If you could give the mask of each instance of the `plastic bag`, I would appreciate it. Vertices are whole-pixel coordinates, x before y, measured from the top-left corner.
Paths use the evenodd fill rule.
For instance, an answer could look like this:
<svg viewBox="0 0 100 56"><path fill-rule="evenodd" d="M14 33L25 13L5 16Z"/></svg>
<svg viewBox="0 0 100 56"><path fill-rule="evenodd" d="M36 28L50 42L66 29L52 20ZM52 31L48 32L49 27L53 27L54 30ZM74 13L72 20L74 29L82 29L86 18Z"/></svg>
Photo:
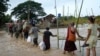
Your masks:
<svg viewBox="0 0 100 56"><path fill-rule="evenodd" d="M32 34L32 29L33 29L32 27L29 31L29 34Z"/></svg>
<svg viewBox="0 0 100 56"><path fill-rule="evenodd" d="M31 42L31 36L28 36L27 41L27 42Z"/></svg>
<svg viewBox="0 0 100 56"><path fill-rule="evenodd" d="M44 42L42 40L39 44L39 46L41 50L45 50L46 47Z"/></svg>

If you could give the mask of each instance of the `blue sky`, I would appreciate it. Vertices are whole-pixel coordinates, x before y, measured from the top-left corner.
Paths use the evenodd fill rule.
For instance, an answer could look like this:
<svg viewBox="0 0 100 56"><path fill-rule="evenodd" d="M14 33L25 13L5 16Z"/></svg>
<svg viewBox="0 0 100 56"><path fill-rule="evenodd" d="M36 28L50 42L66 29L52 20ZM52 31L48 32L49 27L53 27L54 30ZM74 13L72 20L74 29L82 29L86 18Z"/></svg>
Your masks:
<svg viewBox="0 0 100 56"><path fill-rule="evenodd" d="M100 1L98 0L84 0L83 8L82 11L81 16L92 15L91 8L93 9L94 16L95 15L100 15ZM57 13L59 13L63 14L63 5L64 7L64 15L67 15L68 13L68 6L69 8L69 15L74 15L75 7L75 0L57 0L56 1L57 1ZM55 0L37 0L33 0L40 3L41 3L43 8L44 8L44 11L48 14L55 14L53 15L57 14L55 12L54 6L55 8L55 2L54 3ZM12 5L8 7L10 8L9 9L7 13L9 13L9 15L12 10L11 9L15 7L20 3L22 3L28 0L10 0L10 2L8 2ZM83 0L77 0L78 9L79 7L80 9L81 1Z"/></svg>

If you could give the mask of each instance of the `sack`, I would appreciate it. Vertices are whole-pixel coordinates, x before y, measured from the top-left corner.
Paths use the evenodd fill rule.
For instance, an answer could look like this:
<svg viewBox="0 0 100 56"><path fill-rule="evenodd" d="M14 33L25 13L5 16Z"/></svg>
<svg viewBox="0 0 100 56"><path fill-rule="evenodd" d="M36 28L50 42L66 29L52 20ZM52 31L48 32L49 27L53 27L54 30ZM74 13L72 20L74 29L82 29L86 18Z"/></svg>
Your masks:
<svg viewBox="0 0 100 56"><path fill-rule="evenodd" d="M39 43L39 46L41 50L45 50L46 47L44 42L43 41Z"/></svg>
<svg viewBox="0 0 100 56"><path fill-rule="evenodd" d="M28 36L27 41L27 42L31 42L31 36Z"/></svg>

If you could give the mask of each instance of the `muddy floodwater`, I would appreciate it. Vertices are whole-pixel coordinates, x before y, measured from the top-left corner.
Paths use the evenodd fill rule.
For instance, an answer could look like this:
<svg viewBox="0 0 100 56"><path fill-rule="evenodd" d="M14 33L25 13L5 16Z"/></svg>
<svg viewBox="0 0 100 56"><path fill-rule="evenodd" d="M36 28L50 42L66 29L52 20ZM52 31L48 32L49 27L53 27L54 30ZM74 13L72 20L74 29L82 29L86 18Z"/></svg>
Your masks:
<svg viewBox="0 0 100 56"><path fill-rule="evenodd" d="M0 31L0 56L56 56L54 55L63 56L67 56L63 54L62 55L62 51L56 48L52 48L51 50L47 51L42 51L38 48L40 47L34 47L30 44L25 41L20 39L16 40L15 38L11 38L10 35L9 35L4 31Z"/></svg>
<svg viewBox="0 0 100 56"><path fill-rule="evenodd" d="M51 41L50 39L51 43L51 50L45 51L40 50L40 48L38 47L33 46L29 43L28 43L22 39L18 39L18 40L14 38L16 37L11 38L9 34L8 33L4 31L0 31L0 56L56 56L54 55L59 56L71 56L71 54L65 53L67 54L63 54L63 49L65 41L66 40L59 40L59 49L57 49L57 37L51 37ZM83 55L84 56L85 54L85 48L81 48L81 52L79 52L80 50L79 45L79 41L76 41L77 48L76 55L77 56L82 56ZM60 38L65 37L66 37L67 31L67 29L66 28L63 28L59 29L59 35L62 37ZM86 31L87 33L86 29L80 28L79 27L79 31L81 35L85 37L86 35ZM100 56L100 51L99 53L100 49L100 40L98 40L97 47L96 51L97 49L97 56ZM42 40L42 36L44 35L40 34L39 33L39 37L38 42L41 42ZM54 32L53 33L53 34L57 34L57 29L51 29L50 31ZM81 46L83 43L83 41L81 41ZM45 31L43 29L40 31Z"/></svg>

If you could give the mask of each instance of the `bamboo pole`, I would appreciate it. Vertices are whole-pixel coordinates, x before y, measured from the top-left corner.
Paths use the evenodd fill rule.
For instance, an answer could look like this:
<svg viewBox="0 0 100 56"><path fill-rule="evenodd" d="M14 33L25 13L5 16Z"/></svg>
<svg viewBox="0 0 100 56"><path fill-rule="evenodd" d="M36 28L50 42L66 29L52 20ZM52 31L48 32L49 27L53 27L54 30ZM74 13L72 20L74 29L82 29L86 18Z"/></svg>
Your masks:
<svg viewBox="0 0 100 56"><path fill-rule="evenodd" d="M58 22L58 17L57 19L57 47L59 50L59 33ZM56 18L57 16L57 9L56 0L55 1L55 6Z"/></svg>
<svg viewBox="0 0 100 56"><path fill-rule="evenodd" d="M78 18L76 24L76 29L78 26L78 24L81 12L84 0L82 0L81 6L80 9L78 16Z"/></svg>
<svg viewBox="0 0 100 56"><path fill-rule="evenodd" d="M86 13L88 17L89 15L87 9L86 8Z"/></svg>
<svg viewBox="0 0 100 56"><path fill-rule="evenodd" d="M65 6L63 4L63 17L65 13L64 14L65 10Z"/></svg>
<svg viewBox="0 0 100 56"><path fill-rule="evenodd" d="M63 21L61 22L65 22L64 21L65 12L64 14L65 11L65 6L63 4L63 12L62 10L63 14L62 12L63 16Z"/></svg>
<svg viewBox="0 0 100 56"><path fill-rule="evenodd" d="M68 7L67 16L67 20L69 16L69 5Z"/></svg>
<svg viewBox="0 0 100 56"><path fill-rule="evenodd" d="M77 19L77 7L78 9L77 4L77 0L75 0L75 16Z"/></svg>
<svg viewBox="0 0 100 56"><path fill-rule="evenodd" d="M78 26L78 24L80 17L81 12L83 5L84 0L82 0L81 6L80 9L78 16L78 18L76 24L76 29ZM80 48L81 44L80 46L80 39L79 42L79 48L81 53L81 46Z"/></svg>
<svg viewBox="0 0 100 56"><path fill-rule="evenodd" d="M91 8L92 15L94 15L93 9Z"/></svg>

